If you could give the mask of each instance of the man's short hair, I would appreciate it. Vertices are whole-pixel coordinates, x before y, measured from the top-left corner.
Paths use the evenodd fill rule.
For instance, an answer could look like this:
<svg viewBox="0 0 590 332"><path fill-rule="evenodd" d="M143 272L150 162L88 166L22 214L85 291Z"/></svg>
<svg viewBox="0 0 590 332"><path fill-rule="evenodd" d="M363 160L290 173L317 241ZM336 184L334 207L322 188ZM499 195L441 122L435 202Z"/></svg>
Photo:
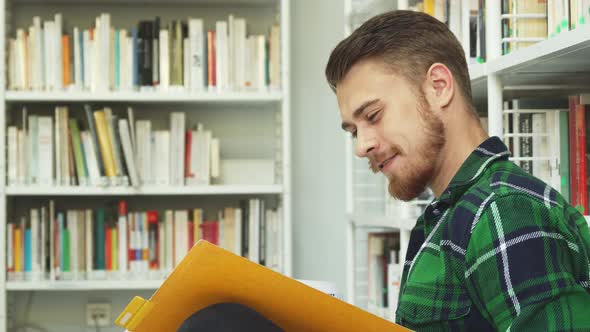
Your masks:
<svg viewBox="0 0 590 332"><path fill-rule="evenodd" d="M469 73L463 48L453 33L448 29L446 25L433 17L424 13L400 10L387 12L372 18L364 23L349 36L338 44L331 54L325 72L327 80L332 90L336 91L337 85L345 76L354 64L364 59L380 59L390 66L393 71L412 83L415 93L422 95L421 85L430 66L437 62L446 65L452 73L455 81L467 104L474 110L473 106Z"/></svg>

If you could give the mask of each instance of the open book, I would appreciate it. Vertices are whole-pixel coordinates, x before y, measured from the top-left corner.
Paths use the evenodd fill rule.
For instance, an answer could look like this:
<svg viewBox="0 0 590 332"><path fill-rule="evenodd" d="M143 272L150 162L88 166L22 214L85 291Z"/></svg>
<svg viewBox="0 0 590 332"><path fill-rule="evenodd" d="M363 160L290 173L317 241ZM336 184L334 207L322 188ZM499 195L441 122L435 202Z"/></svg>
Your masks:
<svg viewBox="0 0 590 332"><path fill-rule="evenodd" d="M201 239L192 249L148 301L136 296L116 320L116 324L134 332L152 331L173 332L179 328L185 319L195 312L216 303L227 302L239 303L248 306L261 314L286 331L380 331L406 331L406 329L358 308L329 295L207 242Z"/></svg>

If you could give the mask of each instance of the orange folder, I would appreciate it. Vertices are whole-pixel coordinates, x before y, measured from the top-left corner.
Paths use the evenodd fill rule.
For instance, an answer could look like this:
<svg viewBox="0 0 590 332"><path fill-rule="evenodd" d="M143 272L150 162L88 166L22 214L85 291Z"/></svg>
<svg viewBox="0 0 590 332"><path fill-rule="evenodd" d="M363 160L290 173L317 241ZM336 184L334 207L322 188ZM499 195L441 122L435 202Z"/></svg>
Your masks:
<svg viewBox="0 0 590 332"><path fill-rule="evenodd" d="M409 331L404 328L349 304L309 286L227 251L201 239L192 249L149 300L135 297L116 320L116 324L134 332L156 331L161 332L174 332L179 328L185 319L195 312L212 304L224 302L238 303L249 306L286 331L340 331L344 332L395 331Z"/></svg>

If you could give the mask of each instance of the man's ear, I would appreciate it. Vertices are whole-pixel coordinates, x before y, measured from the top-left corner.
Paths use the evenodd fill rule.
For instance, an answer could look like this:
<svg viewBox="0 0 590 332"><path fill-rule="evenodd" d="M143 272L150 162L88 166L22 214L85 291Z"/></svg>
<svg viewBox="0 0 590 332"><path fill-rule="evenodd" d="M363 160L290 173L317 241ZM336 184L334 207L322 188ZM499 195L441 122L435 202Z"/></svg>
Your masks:
<svg viewBox="0 0 590 332"><path fill-rule="evenodd" d="M443 110L450 104L454 96L454 78L449 68L445 65L441 63L435 63L431 65L426 74L423 89L426 98L430 106L435 110Z"/></svg>

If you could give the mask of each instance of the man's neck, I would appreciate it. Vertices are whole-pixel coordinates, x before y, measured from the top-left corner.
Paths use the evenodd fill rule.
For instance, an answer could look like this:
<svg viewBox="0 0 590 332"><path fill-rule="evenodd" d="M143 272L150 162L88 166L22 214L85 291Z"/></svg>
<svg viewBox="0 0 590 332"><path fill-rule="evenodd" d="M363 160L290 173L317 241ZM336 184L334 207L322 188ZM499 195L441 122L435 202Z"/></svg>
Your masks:
<svg viewBox="0 0 590 332"><path fill-rule="evenodd" d="M487 134L478 124L475 119L463 116L464 117L455 117L454 121L448 121L446 125L446 141L437 164L435 177L429 186L437 198L440 197L460 168L472 152L484 141L488 138Z"/></svg>

